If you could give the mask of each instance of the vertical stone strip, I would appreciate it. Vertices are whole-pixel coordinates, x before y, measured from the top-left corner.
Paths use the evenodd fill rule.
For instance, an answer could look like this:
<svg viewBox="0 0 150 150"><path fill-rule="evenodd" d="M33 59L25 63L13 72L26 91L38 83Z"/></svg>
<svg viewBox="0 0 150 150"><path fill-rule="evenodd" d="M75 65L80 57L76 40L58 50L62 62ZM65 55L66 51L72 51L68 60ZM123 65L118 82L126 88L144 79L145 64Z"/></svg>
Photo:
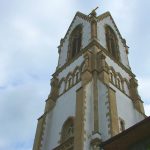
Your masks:
<svg viewBox="0 0 150 150"><path fill-rule="evenodd" d="M36 133L34 141L33 150L41 150L41 146L43 145L41 145L43 133L45 121L46 119L46 112L45 114L41 116L38 120L38 122L37 126Z"/></svg>
<svg viewBox="0 0 150 150"><path fill-rule="evenodd" d="M91 38L97 38L97 24L96 20L93 19L91 23Z"/></svg>
<svg viewBox="0 0 150 150"><path fill-rule="evenodd" d="M109 104L110 118L110 128L111 136L113 136L119 133L119 128L118 119L118 115L116 101L116 95L115 91L111 88L109 86L108 93Z"/></svg>
<svg viewBox="0 0 150 150"><path fill-rule="evenodd" d="M91 14L91 39L97 39L97 16L95 15L97 15L95 11L94 10Z"/></svg>
<svg viewBox="0 0 150 150"><path fill-rule="evenodd" d="M84 96L85 98L84 88L81 87L81 88L76 91L76 109L75 124L75 130L74 133L75 131L74 135L75 133L74 146L74 150L83 150L84 140Z"/></svg>
<svg viewBox="0 0 150 150"><path fill-rule="evenodd" d="M93 74L93 91L94 105L94 130L95 134L97 132L99 132L99 122L98 117L99 119L98 110L98 94L97 79L97 71L94 71Z"/></svg>
<svg viewBox="0 0 150 150"><path fill-rule="evenodd" d="M96 46L93 46L93 50L92 63L92 70L93 86L93 103L94 109L93 107L94 111L94 133L98 133L99 131L99 118L98 103L98 86L97 88L98 80L98 71L97 60L97 56L98 50Z"/></svg>

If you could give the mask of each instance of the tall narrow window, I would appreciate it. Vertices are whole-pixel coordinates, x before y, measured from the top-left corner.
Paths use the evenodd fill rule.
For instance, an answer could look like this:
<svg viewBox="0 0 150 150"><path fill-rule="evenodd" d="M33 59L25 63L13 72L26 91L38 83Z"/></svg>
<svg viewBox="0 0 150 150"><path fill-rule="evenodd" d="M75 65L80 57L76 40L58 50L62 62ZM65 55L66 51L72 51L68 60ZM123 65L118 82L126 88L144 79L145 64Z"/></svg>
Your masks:
<svg viewBox="0 0 150 150"><path fill-rule="evenodd" d="M120 59L119 49L117 36L116 35L112 28L111 27L107 25L105 28L106 35L106 39L107 47L109 52L113 57L114 58L119 61Z"/></svg>
<svg viewBox="0 0 150 150"><path fill-rule="evenodd" d="M72 32L70 36L69 47L69 59L73 58L74 56L78 54L81 49L82 37L82 26L80 25L78 25Z"/></svg>

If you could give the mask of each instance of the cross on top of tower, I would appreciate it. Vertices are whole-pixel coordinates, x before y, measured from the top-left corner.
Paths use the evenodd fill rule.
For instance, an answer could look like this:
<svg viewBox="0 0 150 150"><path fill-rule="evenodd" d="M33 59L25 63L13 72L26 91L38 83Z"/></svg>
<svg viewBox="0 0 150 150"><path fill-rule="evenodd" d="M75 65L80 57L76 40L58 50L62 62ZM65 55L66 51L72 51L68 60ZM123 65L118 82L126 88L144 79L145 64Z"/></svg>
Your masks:
<svg viewBox="0 0 150 150"><path fill-rule="evenodd" d="M92 10L90 14L87 16L96 17L97 14L96 11L99 7L97 6L96 8Z"/></svg>

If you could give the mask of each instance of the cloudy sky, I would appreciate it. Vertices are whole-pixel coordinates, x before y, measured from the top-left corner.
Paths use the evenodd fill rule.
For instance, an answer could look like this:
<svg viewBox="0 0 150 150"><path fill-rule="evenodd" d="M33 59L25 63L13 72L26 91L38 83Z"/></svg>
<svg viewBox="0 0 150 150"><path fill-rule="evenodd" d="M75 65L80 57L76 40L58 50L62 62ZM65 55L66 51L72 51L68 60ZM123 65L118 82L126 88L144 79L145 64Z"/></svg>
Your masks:
<svg viewBox="0 0 150 150"><path fill-rule="evenodd" d="M136 75L139 82L139 92L145 104L146 115L150 115L150 91L149 93L150 85L150 46L149 44L150 40L150 21L149 17L150 11L150 0L145 0L141 1L135 0L87 0L32 0L0 0L0 150L31 150L32 148L37 123L36 119L43 113L45 102L50 90L50 84L51 75L55 70L57 64L58 56L57 47L61 38L64 36L77 10L89 15L91 10L97 6L101 7L96 11L100 14L106 11L110 11L122 35L127 41L127 43L130 48L129 59L132 70Z"/></svg>

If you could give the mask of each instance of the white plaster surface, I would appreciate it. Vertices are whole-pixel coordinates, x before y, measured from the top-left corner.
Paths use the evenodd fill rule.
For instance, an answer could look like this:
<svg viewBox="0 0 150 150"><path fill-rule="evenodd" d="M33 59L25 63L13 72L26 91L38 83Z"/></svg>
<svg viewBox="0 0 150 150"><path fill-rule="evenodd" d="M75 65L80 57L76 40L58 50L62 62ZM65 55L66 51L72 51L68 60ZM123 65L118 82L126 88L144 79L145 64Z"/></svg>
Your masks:
<svg viewBox="0 0 150 150"><path fill-rule="evenodd" d="M54 108L51 112L49 112L47 120L47 125L45 131L45 136L44 140L46 140L42 143L44 143L42 150L51 150L57 146L59 145L60 135L60 134L63 124L69 117L74 116L75 116L76 100L76 93L75 91L81 86L79 82L77 85L76 85L67 92L58 98L56 105Z"/></svg>
<svg viewBox="0 0 150 150"><path fill-rule="evenodd" d="M59 67L63 66L67 61L68 46L69 42L69 37L72 32L77 25L82 24L83 28L82 41L82 48L86 47L90 41L91 35L91 27L89 22L77 16L76 17L66 37L62 47L61 46L61 51L59 59L58 66Z"/></svg>
<svg viewBox="0 0 150 150"><path fill-rule="evenodd" d="M108 140L106 139L110 138L110 136L108 132L108 124L110 123L110 119L106 117L106 115L109 111L109 104L107 103L108 101L108 90L104 84L100 81L98 81L98 92L99 90L98 94L99 93L98 97L99 105L98 103L99 109L99 123L100 133L103 141Z"/></svg>
<svg viewBox="0 0 150 150"><path fill-rule="evenodd" d="M92 81L87 85L85 91L86 89L86 97L85 108L86 106L85 113L85 124L86 138L85 136L86 140L84 142L84 150L90 150L90 141L91 137L90 139L92 133L93 127L93 117L94 119L93 110L93 92L92 92L93 90L92 85Z"/></svg>
<svg viewBox="0 0 150 150"><path fill-rule="evenodd" d="M116 99L117 105L118 117L119 117L125 121L125 127L126 129L132 126L138 122L144 119L144 117L138 113L134 107L132 100L119 90L115 87L112 84L111 86L116 92Z"/></svg>
<svg viewBox="0 0 150 150"><path fill-rule="evenodd" d="M77 59L63 70L64 71L60 72L58 76L59 80L60 80L64 77L65 78L68 74L69 72L73 72L76 67L81 65L84 60L83 56L79 56L81 57L77 57L79 58Z"/></svg>
<svg viewBox="0 0 150 150"><path fill-rule="evenodd" d="M108 65L108 66L112 66L114 68L115 72L116 72L120 73L122 77L127 79L129 81L131 77L130 76L129 74L116 63L110 58L111 57L106 56L106 61Z"/></svg>

